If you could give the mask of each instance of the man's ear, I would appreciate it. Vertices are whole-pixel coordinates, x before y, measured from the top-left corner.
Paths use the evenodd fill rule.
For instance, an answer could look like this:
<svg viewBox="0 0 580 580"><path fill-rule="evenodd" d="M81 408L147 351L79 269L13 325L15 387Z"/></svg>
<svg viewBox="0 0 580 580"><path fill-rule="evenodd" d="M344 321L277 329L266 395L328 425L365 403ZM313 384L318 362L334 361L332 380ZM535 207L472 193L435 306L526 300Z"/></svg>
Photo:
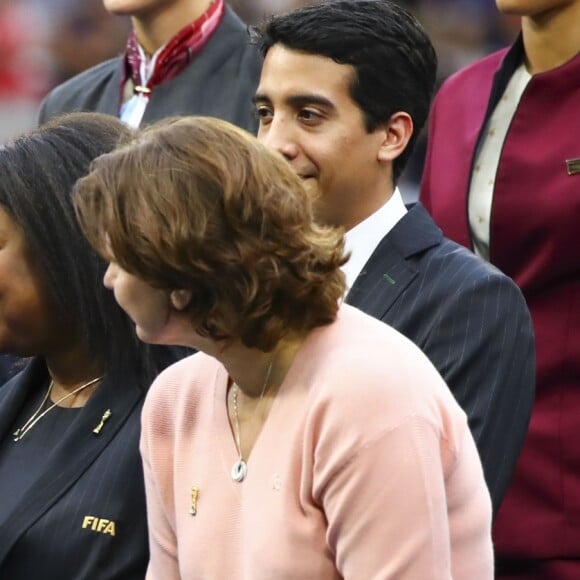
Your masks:
<svg viewBox="0 0 580 580"><path fill-rule="evenodd" d="M179 311L184 310L189 304L191 300L191 290L180 289L182 290L175 290L170 293L170 301L173 308Z"/></svg>
<svg viewBox="0 0 580 580"><path fill-rule="evenodd" d="M413 133L413 122L411 116L405 112L395 112L383 126L384 137L378 152L378 160L382 162L392 162L402 154L406 148Z"/></svg>

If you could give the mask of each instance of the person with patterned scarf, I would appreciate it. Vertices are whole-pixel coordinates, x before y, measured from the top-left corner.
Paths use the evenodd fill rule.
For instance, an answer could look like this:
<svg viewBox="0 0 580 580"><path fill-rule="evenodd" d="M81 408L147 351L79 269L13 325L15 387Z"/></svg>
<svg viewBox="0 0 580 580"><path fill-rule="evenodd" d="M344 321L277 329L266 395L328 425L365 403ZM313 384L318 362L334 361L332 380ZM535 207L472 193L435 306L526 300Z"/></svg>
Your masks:
<svg viewBox="0 0 580 580"><path fill-rule="evenodd" d="M133 27L123 55L92 67L55 88L45 98L40 109L39 120L41 124L62 113L80 110L97 111L117 116L131 126L136 127L170 116L201 115L221 118L252 132L256 130L256 120L253 112L252 99L261 70L261 58L250 42L245 25L222 0L104 0L105 8L112 14L130 16Z"/></svg>

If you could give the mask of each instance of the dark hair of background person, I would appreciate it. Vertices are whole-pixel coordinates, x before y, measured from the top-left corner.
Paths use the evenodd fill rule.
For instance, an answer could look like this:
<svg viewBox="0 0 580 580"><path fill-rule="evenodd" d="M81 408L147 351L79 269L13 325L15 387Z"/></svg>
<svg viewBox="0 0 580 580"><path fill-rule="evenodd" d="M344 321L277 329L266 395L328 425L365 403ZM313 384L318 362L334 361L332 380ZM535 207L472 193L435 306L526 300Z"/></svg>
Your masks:
<svg viewBox="0 0 580 580"><path fill-rule="evenodd" d="M396 183L412 152L421 130L427 119L436 81L437 57L431 42L423 28L411 13L394 3L384 0L328 0L310 5L281 16L275 16L252 30L252 37L264 56L272 46L279 44L289 49L329 58L340 64L350 65L356 70L350 86L350 94L364 114L367 132L371 132L397 112L404 111L412 117L414 127L413 134L405 151L393 162L393 178Z"/></svg>
<svg viewBox="0 0 580 580"><path fill-rule="evenodd" d="M76 220L71 196L74 182L88 172L91 161L100 155L113 149L121 139L127 139L131 133L118 119L106 115L94 113L74 113L54 120L40 128L17 139L0 150L0 204L10 215L23 231L27 250L43 276L46 290L62 324L71 324L97 360L102 360L106 374L121 381L131 378L134 385L136 377L143 388L148 386L160 370L175 360L166 348L151 347L138 341L131 321L116 303L112 292L103 286L103 276L107 265L86 241Z"/></svg>
<svg viewBox="0 0 580 580"><path fill-rule="evenodd" d="M340 266L346 261L343 255L344 242L341 230L315 224L311 201L300 180L282 157L272 152L246 132L218 119L192 117L162 121L142 131L132 143L100 158L93 164L91 173L76 184L75 202L81 225L90 242L105 255L109 246L115 260L124 269L156 287L169 290L187 289L193 295L186 310L197 332L216 340L240 339L246 346L270 351L285 334L305 332L334 320L345 285Z"/></svg>

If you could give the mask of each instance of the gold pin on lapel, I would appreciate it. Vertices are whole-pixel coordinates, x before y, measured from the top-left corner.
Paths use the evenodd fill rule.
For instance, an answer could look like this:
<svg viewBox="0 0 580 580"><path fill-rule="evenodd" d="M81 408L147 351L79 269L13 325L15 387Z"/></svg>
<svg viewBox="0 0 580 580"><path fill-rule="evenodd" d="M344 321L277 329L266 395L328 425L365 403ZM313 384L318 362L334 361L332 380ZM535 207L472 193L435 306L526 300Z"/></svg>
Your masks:
<svg viewBox="0 0 580 580"><path fill-rule="evenodd" d="M580 158L573 158L575 159L570 159L566 160L566 164L567 170L568 175L575 175L580 174Z"/></svg>
<svg viewBox="0 0 580 580"><path fill-rule="evenodd" d="M110 409L107 409L103 414L99 423L93 430L94 435L100 435L100 433L102 429L105 422L110 418L111 414L112 414Z"/></svg>
<svg viewBox="0 0 580 580"><path fill-rule="evenodd" d="M189 511L190 515L195 516L197 515L197 508L199 492L199 488L195 486L194 485L191 489L191 506Z"/></svg>

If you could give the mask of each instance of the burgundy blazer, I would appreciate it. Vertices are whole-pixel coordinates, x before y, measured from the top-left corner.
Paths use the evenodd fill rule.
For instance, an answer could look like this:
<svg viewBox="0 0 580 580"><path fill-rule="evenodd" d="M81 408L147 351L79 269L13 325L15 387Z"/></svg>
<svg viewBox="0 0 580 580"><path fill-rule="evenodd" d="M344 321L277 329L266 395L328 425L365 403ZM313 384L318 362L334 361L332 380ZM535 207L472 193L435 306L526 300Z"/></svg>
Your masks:
<svg viewBox="0 0 580 580"><path fill-rule="evenodd" d="M580 55L559 68L533 77L523 95L505 140L496 176L490 228L490 260L517 283L522 290L533 318L537 345L537 377L536 398L528 435L513 478L496 520L494 531L496 552L499 557L552 559L580 557L580 239L580 172L569 174L567 161L580 158ZM475 152L486 124L516 67L523 61L523 45L520 38L510 49L498 52L457 73L444 84L435 100L430 121L428 149L420 199L448 237L468 247L473 247L467 216L467 196Z"/></svg>

